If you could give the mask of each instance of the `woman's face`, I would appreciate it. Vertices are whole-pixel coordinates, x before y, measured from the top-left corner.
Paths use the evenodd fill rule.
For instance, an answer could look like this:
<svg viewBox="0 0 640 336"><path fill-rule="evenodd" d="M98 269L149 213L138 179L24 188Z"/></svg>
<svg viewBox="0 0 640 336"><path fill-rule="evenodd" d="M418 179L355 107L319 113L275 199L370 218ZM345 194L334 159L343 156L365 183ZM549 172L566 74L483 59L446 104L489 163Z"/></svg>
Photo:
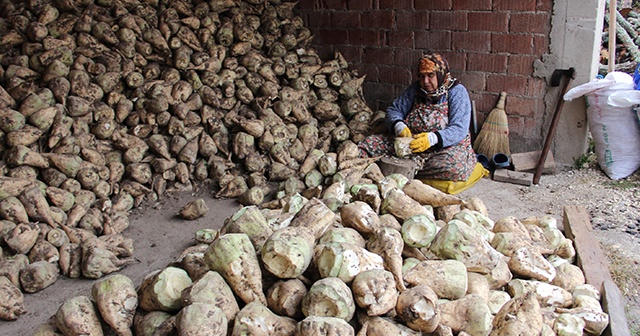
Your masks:
<svg viewBox="0 0 640 336"><path fill-rule="evenodd" d="M430 92L434 91L438 88L437 77L435 73L436 72L430 72L426 73L421 73L419 76L419 81L421 86L425 91Z"/></svg>

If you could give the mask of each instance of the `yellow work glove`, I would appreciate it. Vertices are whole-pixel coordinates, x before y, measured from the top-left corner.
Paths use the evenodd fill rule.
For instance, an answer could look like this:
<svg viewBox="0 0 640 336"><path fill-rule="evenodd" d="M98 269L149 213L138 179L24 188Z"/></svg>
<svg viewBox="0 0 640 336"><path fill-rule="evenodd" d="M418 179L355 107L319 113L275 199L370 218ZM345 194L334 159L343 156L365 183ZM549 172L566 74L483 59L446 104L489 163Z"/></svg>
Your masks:
<svg viewBox="0 0 640 336"><path fill-rule="evenodd" d="M394 129L397 137L412 137L412 134L409 128L403 122L399 122L395 124Z"/></svg>
<svg viewBox="0 0 640 336"><path fill-rule="evenodd" d="M409 128L405 126L403 130L397 135L400 137L412 137L412 136L411 132Z"/></svg>
<svg viewBox="0 0 640 336"><path fill-rule="evenodd" d="M427 150L434 145L437 144L438 140L436 133L427 132L423 132L414 136L414 140L410 144L410 148L413 153L418 153L423 152Z"/></svg>

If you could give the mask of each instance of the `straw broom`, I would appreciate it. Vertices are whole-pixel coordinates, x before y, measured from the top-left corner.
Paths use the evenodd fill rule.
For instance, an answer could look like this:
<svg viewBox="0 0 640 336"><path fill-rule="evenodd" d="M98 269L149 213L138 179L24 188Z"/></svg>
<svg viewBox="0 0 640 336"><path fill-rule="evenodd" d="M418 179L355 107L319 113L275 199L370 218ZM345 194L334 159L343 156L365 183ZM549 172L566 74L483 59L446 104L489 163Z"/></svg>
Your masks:
<svg viewBox="0 0 640 336"><path fill-rule="evenodd" d="M490 160L496 153L503 153L510 157L509 132L507 115L504 109L506 96L506 92L501 92L500 98L494 109L489 114L487 118L484 122L480 131L473 145L474 151L478 154L485 154Z"/></svg>

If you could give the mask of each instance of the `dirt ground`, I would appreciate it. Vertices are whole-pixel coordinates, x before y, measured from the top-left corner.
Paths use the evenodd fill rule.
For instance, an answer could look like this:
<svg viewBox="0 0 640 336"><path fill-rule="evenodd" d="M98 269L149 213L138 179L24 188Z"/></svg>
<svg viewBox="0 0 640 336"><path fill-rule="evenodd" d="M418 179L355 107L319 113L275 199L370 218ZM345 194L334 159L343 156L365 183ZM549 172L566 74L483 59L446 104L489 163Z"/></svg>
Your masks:
<svg viewBox="0 0 640 336"><path fill-rule="evenodd" d="M520 218L536 215L552 215L561 223L563 206L568 205L582 205L588 210L597 236L603 249L610 255L612 262L611 272L626 298L628 307L627 319L633 335L640 335L640 303L638 291L640 285L638 264L640 260L640 172L622 181L612 182L599 170L592 167L588 169L564 169L553 175L543 175L538 185L526 186L493 181L487 178L460 194L463 199L478 195L487 206L491 218L495 220L504 216L512 215ZM144 276L154 270L165 267L185 248L193 243L195 231L201 228L219 228L225 220L241 206L234 200L215 200L204 187L200 192L166 196L161 202L135 210L131 215L131 226L124 233L135 240L135 256L137 261L120 272L131 278L136 285L140 284ZM35 329L53 315L64 300L79 295L90 295L91 279L71 279L60 277L55 284L38 293L25 295L25 305L28 313L13 322L0 321L0 335L31 335ZM210 210L205 217L192 221L177 219L174 214L183 204L201 195L207 202Z"/></svg>

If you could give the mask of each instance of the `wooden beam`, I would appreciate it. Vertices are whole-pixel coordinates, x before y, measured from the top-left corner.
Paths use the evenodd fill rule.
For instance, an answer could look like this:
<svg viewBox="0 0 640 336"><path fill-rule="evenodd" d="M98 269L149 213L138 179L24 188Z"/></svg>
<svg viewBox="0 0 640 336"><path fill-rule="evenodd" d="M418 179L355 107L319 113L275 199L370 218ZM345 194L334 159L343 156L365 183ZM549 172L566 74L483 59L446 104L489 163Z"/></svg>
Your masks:
<svg viewBox="0 0 640 336"><path fill-rule="evenodd" d="M613 281L605 280L603 283L601 291L601 297L603 310L609 314L609 325L604 331L602 335L607 336L631 336L626 317L624 300L618 287Z"/></svg>
<svg viewBox="0 0 640 336"><path fill-rule="evenodd" d="M533 174L526 172L519 172L513 171L506 169L496 169L493 174L493 180L496 181L522 185L531 186L532 182Z"/></svg>
<svg viewBox="0 0 640 336"><path fill-rule="evenodd" d="M609 325L603 334L607 336L630 336L625 314L624 304L624 300L618 288L613 281L609 269L609 260L600 247L599 242L592 232L592 228L589 216L585 208L581 206L564 206L563 221L565 232L565 236L573 241L577 256L577 261L578 265L583 271L587 283L592 285L601 290L601 302L603 309L609 316Z"/></svg>
<svg viewBox="0 0 640 336"><path fill-rule="evenodd" d="M519 153L511 153L511 160L514 170L520 172L529 172L533 173L536 169L541 153L541 149L536 151L525 152ZM546 159L544 164L542 174L551 174L555 173L556 166L554 158L552 152L549 152Z"/></svg>
<svg viewBox="0 0 640 336"><path fill-rule="evenodd" d="M585 274L586 282L600 289L605 280L612 280L609 270L609 262L606 256L601 249L598 241L592 233L592 228L589 216L585 208L581 206L568 205L564 207L563 221L566 237L572 240L577 254L577 260L578 266L582 269Z"/></svg>

